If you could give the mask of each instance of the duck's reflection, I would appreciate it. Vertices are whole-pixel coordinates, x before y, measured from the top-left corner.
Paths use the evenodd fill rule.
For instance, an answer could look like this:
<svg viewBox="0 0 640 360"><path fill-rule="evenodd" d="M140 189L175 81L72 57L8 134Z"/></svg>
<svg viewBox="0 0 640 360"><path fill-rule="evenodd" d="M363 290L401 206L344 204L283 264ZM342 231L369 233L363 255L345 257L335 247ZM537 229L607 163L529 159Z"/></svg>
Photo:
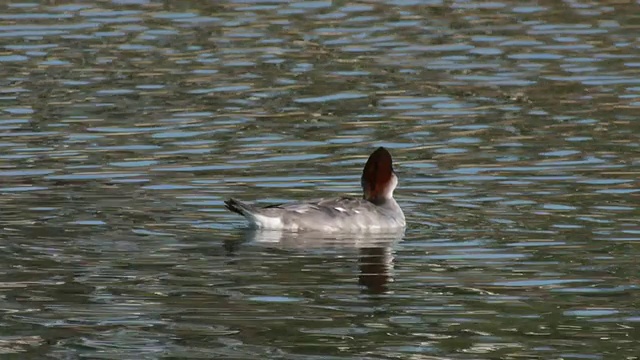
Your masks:
<svg viewBox="0 0 640 360"><path fill-rule="evenodd" d="M393 246L403 238L404 231L380 234L344 234L298 233L257 230L246 230L246 240L260 244L283 249L294 250L326 250L335 253L336 251L345 253L356 252L358 257L359 273L359 284L363 286L363 292L369 294L385 294L388 290L388 284L393 281L393 267L394 257Z"/></svg>

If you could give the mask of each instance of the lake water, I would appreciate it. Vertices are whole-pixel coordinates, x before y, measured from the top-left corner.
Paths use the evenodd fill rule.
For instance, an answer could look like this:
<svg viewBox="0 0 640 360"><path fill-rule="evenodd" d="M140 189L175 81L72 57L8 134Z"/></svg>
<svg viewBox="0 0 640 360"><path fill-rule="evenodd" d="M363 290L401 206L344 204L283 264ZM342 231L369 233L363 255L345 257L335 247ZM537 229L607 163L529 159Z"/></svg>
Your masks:
<svg viewBox="0 0 640 360"><path fill-rule="evenodd" d="M632 1L476 1L472 0L304 1L271 0L201 1L128 0L71 2L8 2L0 11L0 355L19 359L640 359L640 183L640 78L639 5ZM391 150L400 182L396 195L410 223L404 235L323 237L248 231L242 218L223 209L223 200L229 197L272 203L359 192L359 178L368 154L379 145Z"/></svg>

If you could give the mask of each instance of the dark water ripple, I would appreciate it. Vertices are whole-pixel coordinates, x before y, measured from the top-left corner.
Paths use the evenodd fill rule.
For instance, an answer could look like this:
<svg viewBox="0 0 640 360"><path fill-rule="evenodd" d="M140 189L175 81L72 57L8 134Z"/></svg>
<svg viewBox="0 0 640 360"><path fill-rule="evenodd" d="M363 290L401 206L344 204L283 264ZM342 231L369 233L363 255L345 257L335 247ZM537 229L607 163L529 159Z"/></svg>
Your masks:
<svg viewBox="0 0 640 360"><path fill-rule="evenodd" d="M5 4L0 10L0 269L0 354L28 359L127 358L422 359L600 359L637 357L639 212L638 207L640 73L636 29L640 15L635 2L517 1L277 1L169 2L122 0L76 4L53 2ZM273 202L359 192L359 173L369 151L380 144L391 149L401 181L397 194L411 224L404 236L323 238L243 231L240 219L224 210L221 202L229 196Z"/></svg>

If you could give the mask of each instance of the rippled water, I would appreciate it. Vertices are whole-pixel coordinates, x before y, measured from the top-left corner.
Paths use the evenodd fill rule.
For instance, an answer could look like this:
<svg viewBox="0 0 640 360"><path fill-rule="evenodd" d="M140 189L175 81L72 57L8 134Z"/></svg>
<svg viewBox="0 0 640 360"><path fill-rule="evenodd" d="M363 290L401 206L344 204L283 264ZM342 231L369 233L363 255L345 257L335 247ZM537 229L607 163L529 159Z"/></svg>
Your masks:
<svg viewBox="0 0 640 360"><path fill-rule="evenodd" d="M631 1L318 1L242 0L221 2L120 0L95 2L11 2L0 8L0 333L0 354L17 358L210 359L637 359L640 353L638 296L640 247L639 168L640 58L637 25L640 20L639 4ZM391 148L401 182L396 194L410 222L406 233L379 237L317 237L246 231L240 217L225 211L221 201L230 196L267 203L358 192L360 171L371 149L381 145Z"/></svg>

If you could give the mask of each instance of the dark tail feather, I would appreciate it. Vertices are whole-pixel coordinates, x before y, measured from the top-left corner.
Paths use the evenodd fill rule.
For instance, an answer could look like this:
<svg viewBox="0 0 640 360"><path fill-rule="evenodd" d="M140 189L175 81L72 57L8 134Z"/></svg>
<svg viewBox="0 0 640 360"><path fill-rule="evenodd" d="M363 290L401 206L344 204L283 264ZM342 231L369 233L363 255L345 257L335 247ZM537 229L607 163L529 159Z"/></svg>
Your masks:
<svg viewBox="0 0 640 360"><path fill-rule="evenodd" d="M248 205L241 202L232 198L228 200L224 201L226 209L227 209L232 212L245 216L246 209L250 207Z"/></svg>

